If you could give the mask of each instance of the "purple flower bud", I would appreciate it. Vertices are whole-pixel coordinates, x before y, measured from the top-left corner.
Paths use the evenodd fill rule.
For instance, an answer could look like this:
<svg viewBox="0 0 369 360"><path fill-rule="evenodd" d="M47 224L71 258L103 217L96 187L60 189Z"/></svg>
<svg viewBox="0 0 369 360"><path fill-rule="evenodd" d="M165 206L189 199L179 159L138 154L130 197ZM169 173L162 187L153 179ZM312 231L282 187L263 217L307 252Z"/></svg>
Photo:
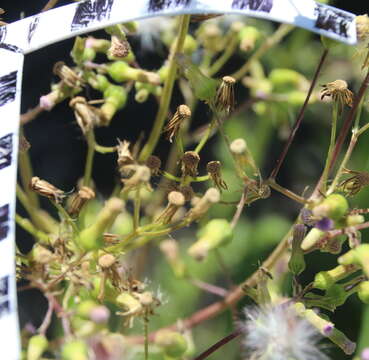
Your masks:
<svg viewBox="0 0 369 360"><path fill-rule="evenodd" d="M369 360L369 348L365 348L365 350L364 348L361 354L361 360Z"/></svg>
<svg viewBox="0 0 369 360"><path fill-rule="evenodd" d="M314 226L316 222L317 221L313 218L313 214L312 211L306 208L303 208L300 212L300 217L302 222L306 225L310 226Z"/></svg>
<svg viewBox="0 0 369 360"><path fill-rule="evenodd" d="M334 226L334 222L330 218L324 217L324 218L318 221L315 225L315 227L323 231L327 231L331 230Z"/></svg>
<svg viewBox="0 0 369 360"><path fill-rule="evenodd" d="M323 334L326 336L329 336L332 332L334 328L334 324L330 323L328 323L328 324L324 326L323 330Z"/></svg>

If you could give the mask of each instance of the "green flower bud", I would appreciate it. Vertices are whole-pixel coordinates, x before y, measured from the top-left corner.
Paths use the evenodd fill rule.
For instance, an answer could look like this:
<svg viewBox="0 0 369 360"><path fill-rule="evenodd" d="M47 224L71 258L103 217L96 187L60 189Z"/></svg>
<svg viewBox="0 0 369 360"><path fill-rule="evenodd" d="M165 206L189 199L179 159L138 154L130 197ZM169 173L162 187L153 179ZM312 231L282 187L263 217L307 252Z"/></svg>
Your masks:
<svg viewBox="0 0 369 360"><path fill-rule="evenodd" d="M48 341L44 335L38 334L40 335L35 335L30 338L27 349L27 360L39 360L41 357L44 351L47 349L48 345Z"/></svg>
<svg viewBox="0 0 369 360"><path fill-rule="evenodd" d="M350 215L346 217L346 226L354 226L362 223L366 220L365 219L363 215L356 214L354 215Z"/></svg>
<svg viewBox="0 0 369 360"><path fill-rule="evenodd" d="M250 51L254 48L256 42L260 37L260 33L258 29L252 26L244 26L238 33L238 37L240 44L240 50L245 52Z"/></svg>
<svg viewBox="0 0 369 360"><path fill-rule="evenodd" d="M75 41L72 50L70 54L76 64L80 64L83 62L83 58L85 49L85 43L86 39L78 36L75 39Z"/></svg>
<svg viewBox="0 0 369 360"><path fill-rule="evenodd" d="M349 291L346 291L343 285L341 284L333 284L327 289L324 297L328 298L331 304L335 308L342 305L346 302L346 299L353 293Z"/></svg>
<svg viewBox="0 0 369 360"><path fill-rule="evenodd" d="M292 248L291 256L289 261L288 266L290 270L294 275L298 275L304 271L306 266L304 258L304 254L301 248L301 244L305 236L306 228L303 224L296 224L293 229Z"/></svg>
<svg viewBox="0 0 369 360"><path fill-rule="evenodd" d="M122 308L125 312L129 313L130 312L132 313L138 311L142 306L139 300L134 297L130 294L126 292L123 292L116 297L115 302L118 306Z"/></svg>
<svg viewBox="0 0 369 360"><path fill-rule="evenodd" d="M311 229L302 242L301 247L304 251L308 250L314 247L316 244L324 234L324 232L319 229L315 228Z"/></svg>
<svg viewBox="0 0 369 360"><path fill-rule="evenodd" d="M362 268L367 277L368 275L369 277L369 244L361 244L361 245L349 251L340 257L338 258L338 262L343 265L347 265L351 264L358 265Z"/></svg>
<svg viewBox="0 0 369 360"><path fill-rule="evenodd" d="M97 216L95 222L89 227L85 229L81 232L79 237L78 242L84 250L89 251L96 250L101 247L102 243L102 235L112 224L115 220L118 215L122 210L124 203L121 199L115 198L110 198L106 203L104 207Z"/></svg>
<svg viewBox="0 0 369 360"><path fill-rule="evenodd" d="M88 61L93 61L95 59L96 55L96 53L94 49L90 48L85 48L83 53L82 58L83 62Z"/></svg>
<svg viewBox="0 0 369 360"><path fill-rule="evenodd" d="M116 85L109 85L104 92L104 97L105 101L101 108L101 113L103 118L101 125L107 126L117 111L124 107L126 103L127 99L127 93L124 87Z"/></svg>
<svg viewBox="0 0 369 360"><path fill-rule="evenodd" d="M162 88L160 86L156 86L152 84L136 81L135 83L135 87L136 91L135 100L140 103L141 103L145 102L150 94L152 94L155 96L160 96L162 92Z"/></svg>
<svg viewBox="0 0 369 360"><path fill-rule="evenodd" d="M184 75L189 81L190 85L194 92L194 95L199 99L203 101L211 101L215 97L218 86L218 81L213 79L206 76L200 71L198 67L191 62L190 58L182 54L176 54L176 60L180 69L182 70Z"/></svg>
<svg viewBox="0 0 369 360"><path fill-rule="evenodd" d="M155 337L155 344L163 349L164 353L168 356L175 359L183 356L187 349L187 342L183 335L177 332L169 330L160 330Z"/></svg>
<svg viewBox="0 0 369 360"><path fill-rule="evenodd" d="M122 82L132 80L136 81L147 82L155 85L159 85L161 81L159 75L155 73L142 70L131 67L124 61L115 61L107 66L107 71L114 81L118 82Z"/></svg>
<svg viewBox="0 0 369 360"><path fill-rule="evenodd" d="M191 55L197 50L198 46L197 42L195 38L188 34L187 34L184 41L183 50L186 55Z"/></svg>
<svg viewBox="0 0 369 360"><path fill-rule="evenodd" d="M299 88L303 84L307 82L303 75L294 70L281 68L272 70L269 76L269 79L273 85L273 88L278 92L292 90Z"/></svg>
<svg viewBox="0 0 369 360"><path fill-rule="evenodd" d="M313 213L315 216L328 217L334 220L338 220L344 216L348 210L349 206L347 201L345 197L339 194L331 194L326 198L318 205L313 209Z"/></svg>
<svg viewBox="0 0 369 360"><path fill-rule="evenodd" d="M64 345L62 349L61 356L62 360L88 360L88 350L87 346L83 341L79 340L71 340L73 341L68 342Z"/></svg>
<svg viewBox="0 0 369 360"><path fill-rule="evenodd" d="M369 281L362 281L358 286L358 296L363 303L368 304L369 304Z"/></svg>
<svg viewBox="0 0 369 360"><path fill-rule="evenodd" d="M162 66L157 72L161 80L161 82L164 82L167 78L168 76L169 66L167 66L166 64Z"/></svg>
<svg viewBox="0 0 369 360"><path fill-rule="evenodd" d="M98 303L90 299L89 299L82 301L77 307L76 314L81 317L85 319L90 319L90 314L93 309L99 305Z"/></svg>
<svg viewBox="0 0 369 360"><path fill-rule="evenodd" d="M358 267L353 265L340 265L328 271L322 271L316 274L314 281L314 287L323 290L327 289L335 283L345 278L358 270Z"/></svg>
<svg viewBox="0 0 369 360"><path fill-rule="evenodd" d="M135 21L130 21L123 24L123 25L128 31L128 32L132 33L136 33L138 30L138 23Z"/></svg>
<svg viewBox="0 0 369 360"><path fill-rule="evenodd" d="M196 260L200 261L204 259L207 255L210 250L218 248L219 246L227 244L233 236L233 231L231 226L227 220L223 219L213 219L206 224L198 233L199 238L188 250L189 255L193 256Z"/></svg>
<svg viewBox="0 0 369 360"><path fill-rule="evenodd" d="M109 81L106 76L99 74L98 75L91 77L88 78L88 81L91 86L95 89L101 92L103 92L111 85L112 85Z"/></svg>

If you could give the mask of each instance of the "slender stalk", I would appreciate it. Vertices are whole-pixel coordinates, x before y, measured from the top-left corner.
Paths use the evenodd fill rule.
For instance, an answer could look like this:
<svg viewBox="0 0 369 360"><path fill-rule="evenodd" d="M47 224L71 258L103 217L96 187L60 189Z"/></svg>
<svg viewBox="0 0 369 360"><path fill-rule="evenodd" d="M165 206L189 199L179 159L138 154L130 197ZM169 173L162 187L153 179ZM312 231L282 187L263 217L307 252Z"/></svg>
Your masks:
<svg viewBox="0 0 369 360"><path fill-rule="evenodd" d="M51 201L51 202L56 208L64 220L72 227L73 231L75 234L79 234L79 231L73 219L72 219L64 208L64 207L59 204L55 202Z"/></svg>
<svg viewBox="0 0 369 360"><path fill-rule="evenodd" d="M149 347L148 330L148 321L147 314L146 312L144 319L144 338L145 336L144 348L145 360L148 360L149 358Z"/></svg>
<svg viewBox="0 0 369 360"><path fill-rule="evenodd" d="M338 107L339 105L336 101L333 105L331 131L329 149L328 147L328 152L325 165L321 179L321 186L320 191L324 193L326 189L328 177L330 163L332 158L335 142L336 136L337 123L338 111Z"/></svg>
<svg viewBox="0 0 369 360"><path fill-rule="evenodd" d="M302 204L307 204L308 202L306 199L281 186L271 179L266 180L266 184L273 188L275 190L281 193L295 201Z"/></svg>
<svg viewBox="0 0 369 360"><path fill-rule="evenodd" d="M33 177L33 172L29 154L29 152L27 151L22 153L20 151L19 155L19 159L18 163L19 167L19 171L23 188L33 207L39 208L39 200L37 194L31 190L29 186L31 178ZM23 136L24 130L23 132L23 127L20 127L20 136Z"/></svg>
<svg viewBox="0 0 369 360"><path fill-rule="evenodd" d="M365 77L357 94L354 99L352 108L350 110L343 125L337 140L335 148L333 154L330 166L330 171L335 164L347 134L354 120L356 112L367 89L369 85L369 68Z"/></svg>
<svg viewBox="0 0 369 360"><path fill-rule="evenodd" d="M49 244L50 240L47 234L42 231L38 230L28 219L24 218L17 214L15 216L16 223L29 233L39 240L41 242L39 243Z"/></svg>
<svg viewBox="0 0 369 360"><path fill-rule="evenodd" d="M207 358L216 351L223 346L237 337L241 334L241 330L237 330L233 332L220 340L209 348L194 359L195 360L203 360Z"/></svg>
<svg viewBox="0 0 369 360"><path fill-rule="evenodd" d="M141 201L140 192L140 188L139 186L135 192L134 205L133 228L135 232L136 231L139 225L140 213Z"/></svg>
<svg viewBox="0 0 369 360"><path fill-rule="evenodd" d="M194 152L198 154L202 149L205 145L209 138L216 124L216 122L214 118L209 125L206 131L199 142L194 151Z"/></svg>
<svg viewBox="0 0 369 360"><path fill-rule="evenodd" d="M41 11L42 12L44 12L52 8L57 4L59 0L49 0L48 2Z"/></svg>
<svg viewBox="0 0 369 360"><path fill-rule="evenodd" d="M301 108L290 134L286 144L276 163L275 167L271 173L270 176L271 179L275 179L277 175L293 141L295 137L296 133L300 126L302 122L304 114L306 109L312 93L315 86L323 65L325 61L329 50L325 49L321 57L317 67L311 83L305 100Z"/></svg>
<svg viewBox="0 0 369 360"><path fill-rule="evenodd" d="M250 69L253 63L261 57L271 48L279 43L293 28L293 26L286 24L282 24L271 36L267 38L264 42L253 54L249 59L241 68L231 75L231 76L237 80L241 79Z"/></svg>
<svg viewBox="0 0 369 360"><path fill-rule="evenodd" d="M160 100L159 109L152 129L148 140L141 152L139 156L139 161L145 161L152 153L157 144L161 134L168 111L175 81L177 72L177 64L175 60L175 55L181 52L183 47L185 38L188 30L190 19L190 15L182 15L181 18L179 32L176 42L169 56L169 66L167 79L165 81L163 91Z"/></svg>
<svg viewBox="0 0 369 360"><path fill-rule="evenodd" d="M100 153L103 154L112 153L117 151L117 147L116 146L110 147L102 146L95 143L94 147L95 151Z"/></svg>
<svg viewBox="0 0 369 360"><path fill-rule="evenodd" d="M86 186L90 186L92 171L93 164L93 160L95 149L95 140L93 130L91 130L86 134L87 146L88 146L86 160L84 176L83 180L83 184Z"/></svg>
<svg viewBox="0 0 369 360"><path fill-rule="evenodd" d="M232 31L233 36L230 36L230 38L227 46L225 50L222 54L210 67L206 72L209 77L210 77L217 73L224 65L230 58L232 56L236 49L238 44L238 39L236 34Z"/></svg>

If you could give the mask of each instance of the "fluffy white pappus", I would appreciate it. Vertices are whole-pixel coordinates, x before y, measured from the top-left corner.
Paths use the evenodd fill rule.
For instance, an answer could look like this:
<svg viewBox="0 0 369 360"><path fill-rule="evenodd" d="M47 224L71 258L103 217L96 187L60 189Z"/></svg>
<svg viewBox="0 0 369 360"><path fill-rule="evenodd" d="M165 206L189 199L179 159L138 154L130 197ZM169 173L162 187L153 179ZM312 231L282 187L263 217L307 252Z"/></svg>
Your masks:
<svg viewBox="0 0 369 360"><path fill-rule="evenodd" d="M175 24L173 17L163 16L158 17L154 17L146 19L140 20L138 23L138 34L141 43L141 47L146 50L151 51L155 50L156 45L159 40L161 33L172 30Z"/></svg>
<svg viewBox="0 0 369 360"><path fill-rule="evenodd" d="M299 317L293 308L289 306L278 305L263 308L259 307L245 307L244 312L246 319L239 325L244 335L243 345L245 349L246 359L251 360L328 360L327 355L323 353L318 343L322 338L321 334L303 318Z"/></svg>

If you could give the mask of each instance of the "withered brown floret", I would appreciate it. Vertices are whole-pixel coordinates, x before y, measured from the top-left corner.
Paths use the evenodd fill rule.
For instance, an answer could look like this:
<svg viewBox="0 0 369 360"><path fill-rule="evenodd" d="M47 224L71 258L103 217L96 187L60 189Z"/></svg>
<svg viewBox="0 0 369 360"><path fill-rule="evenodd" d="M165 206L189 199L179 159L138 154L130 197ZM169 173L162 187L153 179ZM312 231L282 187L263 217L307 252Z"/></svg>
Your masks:
<svg viewBox="0 0 369 360"><path fill-rule="evenodd" d="M185 152L182 158L182 164L181 168L183 176L190 176L194 177L197 176L198 172L197 170L200 159L200 157L196 152L192 151L188 151L186 152Z"/></svg>

